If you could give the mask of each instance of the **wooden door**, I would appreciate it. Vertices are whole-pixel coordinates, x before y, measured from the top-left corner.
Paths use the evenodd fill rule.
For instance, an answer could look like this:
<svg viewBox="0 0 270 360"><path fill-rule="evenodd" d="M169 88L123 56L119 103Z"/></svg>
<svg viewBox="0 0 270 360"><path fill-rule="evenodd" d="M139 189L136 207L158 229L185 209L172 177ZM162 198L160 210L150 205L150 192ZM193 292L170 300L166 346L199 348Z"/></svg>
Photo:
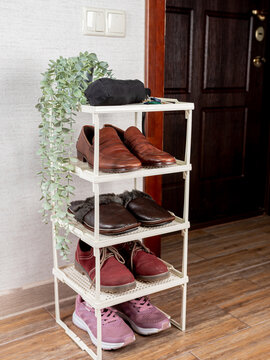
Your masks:
<svg viewBox="0 0 270 360"><path fill-rule="evenodd" d="M269 2L244 0L203 0L167 0L166 5L165 70L164 92L166 97L175 97L183 101L191 101L196 104L193 119L192 162L190 212L192 224L227 220L233 218L263 213L266 176L266 141L265 120L262 109L263 87L264 72L267 64L262 63L260 67L254 66L253 59L257 56L266 57L266 36L259 42L255 37L255 30L261 26L266 34L267 19L263 21L251 13L253 9L268 10ZM164 149L182 159L184 154L185 132L185 119L174 112L164 115ZM182 215L183 191L183 181L179 182L179 175L163 176L163 205L178 214Z"/></svg>

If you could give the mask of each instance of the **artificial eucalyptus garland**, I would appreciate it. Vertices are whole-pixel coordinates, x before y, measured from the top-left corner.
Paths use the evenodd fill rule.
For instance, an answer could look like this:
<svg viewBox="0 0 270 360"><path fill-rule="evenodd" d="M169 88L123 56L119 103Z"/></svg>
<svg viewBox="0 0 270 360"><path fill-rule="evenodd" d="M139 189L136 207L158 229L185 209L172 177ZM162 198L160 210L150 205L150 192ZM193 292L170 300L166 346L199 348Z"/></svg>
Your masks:
<svg viewBox="0 0 270 360"><path fill-rule="evenodd" d="M81 104L87 103L84 93L85 90L92 81L102 77L111 77L112 73L107 62L97 60L96 54L85 52L80 53L78 57L65 58L61 57L55 61L50 60L48 70L43 74L43 79L41 82L42 95L36 106L40 112L42 120L39 126L40 130L40 145L38 153L42 161L42 170L38 173L41 177L42 209L43 221L47 222L48 216L51 212L51 218L55 225L54 227L56 242L56 246L60 251L61 256L66 260L69 252L68 227L68 215L67 211L74 189L71 172L74 169L71 161L71 155L74 144L73 141L73 127L75 112L79 110ZM61 227L65 228L65 233L61 233L58 219L61 219Z"/></svg>

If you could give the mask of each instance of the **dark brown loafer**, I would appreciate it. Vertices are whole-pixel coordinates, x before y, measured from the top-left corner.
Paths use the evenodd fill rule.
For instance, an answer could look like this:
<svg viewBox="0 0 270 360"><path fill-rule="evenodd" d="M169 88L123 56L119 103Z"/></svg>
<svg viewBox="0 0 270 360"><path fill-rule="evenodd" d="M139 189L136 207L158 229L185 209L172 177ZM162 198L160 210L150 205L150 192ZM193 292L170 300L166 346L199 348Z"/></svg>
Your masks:
<svg viewBox="0 0 270 360"><path fill-rule="evenodd" d="M159 205L153 200L151 196L143 192L136 190L130 192L126 191L122 194L118 195L122 200L124 205L128 211L136 217L137 221L141 222L141 226L152 226L163 225L172 222L175 218L173 215Z"/></svg>
<svg viewBox="0 0 270 360"><path fill-rule="evenodd" d="M136 219L126 208L122 206L122 201L119 197L114 194L104 194L99 196L100 204L100 233L106 235L115 234L119 234L136 229L140 224ZM86 227L93 231L94 231L94 197L85 199L85 201L81 200L71 202L69 209L70 213L74 214L75 219L80 222Z"/></svg>
<svg viewBox="0 0 270 360"><path fill-rule="evenodd" d="M125 146L122 142L114 129L108 127L100 130L99 164L99 169L104 172L124 172L136 170L141 167L141 163ZM94 127L92 126L85 125L82 129L76 145L77 151L77 156L79 160L86 162L92 167L94 162Z"/></svg>
<svg viewBox="0 0 270 360"><path fill-rule="evenodd" d="M168 153L161 150L152 145L140 131L137 127L133 126L129 127L128 129L124 131L112 125L107 124L104 126L108 128L110 127L116 130L118 135L130 151L141 161L142 165L147 166L154 166L158 167L161 166L174 164L176 161L174 157Z"/></svg>

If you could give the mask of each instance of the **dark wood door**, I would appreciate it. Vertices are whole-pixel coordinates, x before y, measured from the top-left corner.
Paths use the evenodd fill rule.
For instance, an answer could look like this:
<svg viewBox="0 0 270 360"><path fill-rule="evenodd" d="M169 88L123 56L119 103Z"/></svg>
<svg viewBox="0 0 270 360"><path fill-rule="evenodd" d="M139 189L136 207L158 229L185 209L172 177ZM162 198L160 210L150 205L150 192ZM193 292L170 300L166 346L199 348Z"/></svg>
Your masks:
<svg viewBox="0 0 270 360"><path fill-rule="evenodd" d="M267 64L263 64L259 67L254 67L253 60L256 56L266 57L266 35L262 41L255 40L255 30L262 26L266 34L267 19L263 21L251 13L253 9L268 10L268 2L244 0L203 0L167 0L166 5L165 70L165 79L164 92L166 97L175 97L183 101L191 101L195 103L193 119L192 148L192 161L190 215L192 224L226 220L231 218L261 213L264 207L266 172L266 155L265 121L262 109L263 87L264 72ZM185 138L185 118L175 113L167 113L164 119L164 149L176 155L177 158L183 159ZM163 205L178 214L182 215L183 191L183 181L179 181L179 175L163 176Z"/></svg>

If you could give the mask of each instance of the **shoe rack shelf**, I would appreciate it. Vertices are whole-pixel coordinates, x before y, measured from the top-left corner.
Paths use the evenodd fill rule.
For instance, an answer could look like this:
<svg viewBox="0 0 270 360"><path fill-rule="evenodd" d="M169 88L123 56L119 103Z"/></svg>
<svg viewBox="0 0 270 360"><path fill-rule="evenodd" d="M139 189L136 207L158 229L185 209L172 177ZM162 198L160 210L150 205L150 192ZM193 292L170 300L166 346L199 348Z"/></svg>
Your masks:
<svg viewBox="0 0 270 360"><path fill-rule="evenodd" d="M72 265L59 267L56 245L55 230L55 222L62 224L60 219L52 221L54 290L55 294L55 313L56 321L80 348L88 353L94 360L102 360L102 354L101 341L102 337L101 320L101 309L143 296L178 286L182 287L181 324L171 318L171 324L184 331L186 327L186 300L188 278L187 274L188 230L190 226L188 219L189 199L189 187L191 166L190 162L192 117L193 103L179 102L181 103L147 105L141 104L136 104L116 106L95 106L81 105L82 112L91 114L95 132L94 153L94 168L92 169L86 164L80 161L74 162L74 174L92 183L95 201L94 224L94 231L89 230L70 216L69 225L69 231L94 248L96 276L95 285L91 287L87 277L79 273ZM181 160L177 160L175 165L166 166L157 168L151 167L145 167L139 170L125 173L105 173L99 171L99 132L100 126L99 115L111 113L135 113L134 123L141 130L142 120L142 112L159 112L161 111L185 111L185 117L187 122L186 135L185 158ZM99 207L100 183L130 179L134 179L134 188L137 188L137 178L166 174L181 173L185 181L184 190L183 218L177 217L173 222L161 226L151 227L142 227L124 234L109 236L99 234ZM137 281L134 289L115 294L104 293L100 289L100 249L106 247L130 241L139 240L149 237L179 231L183 235L182 272L176 270L172 265L167 264L170 274L166 279L151 283ZM61 320L60 311L58 285L58 280L68 285L95 309L97 320L97 353L92 350Z"/></svg>
<svg viewBox="0 0 270 360"><path fill-rule="evenodd" d="M78 160L72 162L75 168L74 173L79 177L90 182L95 183L102 183L116 181L122 181L126 179L133 179L134 177L139 178L158 175L162 175L176 173L186 172L191 170L191 164L187 165L184 161L176 160L176 164L171 165L162 167L153 167L147 166L135 171L123 173L107 173L99 171L97 176L94 175L94 171L90 168L88 164Z"/></svg>
<svg viewBox="0 0 270 360"><path fill-rule="evenodd" d="M126 105L104 106L99 106L81 105L81 112L93 114L117 113L140 112L148 112L179 111L183 111L194 110L194 104L186 102L177 102L179 103L165 104L153 104L155 105L147 104L149 105L143 104L130 104Z"/></svg>
<svg viewBox="0 0 270 360"><path fill-rule="evenodd" d="M69 286L87 302L97 309L102 309L111 306L143 296L151 294L177 286L181 285L188 281L188 278L184 278L181 272L177 270L171 265L166 263L168 267L170 274L168 278L150 283L143 282L137 280L135 288L118 294L101 292L99 301L95 298L95 288L91 287L87 277L83 275L75 269L74 265L67 266L53 270L54 275L60 280Z"/></svg>
<svg viewBox="0 0 270 360"><path fill-rule="evenodd" d="M190 226L189 222L185 223L183 219L176 216L174 221L168 224L152 227L141 227L141 226L137 229L132 231L117 235L113 235L109 236L100 234L99 236L99 240L95 240L94 234L89 228L89 230L82 224L75 220L73 215L70 215L69 226L69 231L75 235L86 243L94 248L101 248L123 243L136 240L154 236L159 235L180 231L189 228ZM61 226L62 224L61 220L57 221Z"/></svg>

